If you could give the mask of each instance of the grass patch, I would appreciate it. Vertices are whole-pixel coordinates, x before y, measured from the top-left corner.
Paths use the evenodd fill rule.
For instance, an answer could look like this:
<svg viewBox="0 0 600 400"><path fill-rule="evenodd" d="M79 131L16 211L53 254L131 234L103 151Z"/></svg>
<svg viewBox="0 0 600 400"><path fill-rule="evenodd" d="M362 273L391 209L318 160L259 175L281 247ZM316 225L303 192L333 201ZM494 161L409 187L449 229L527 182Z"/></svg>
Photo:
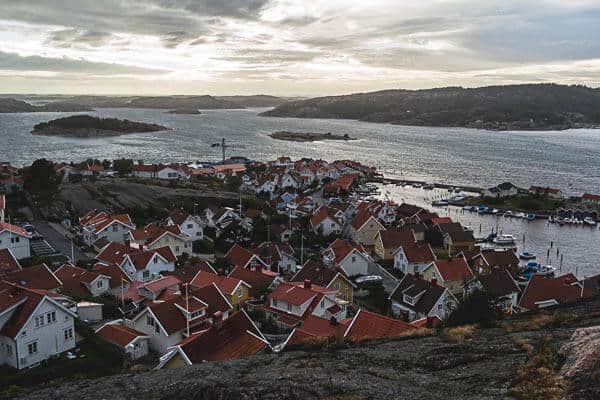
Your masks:
<svg viewBox="0 0 600 400"><path fill-rule="evenodd" d="M562 379L558 376L557 372L561 363L561 359L556 350L550 335L541 335L535 345L521 338L515 339L516 344L526 352L527 356L527 360L524 365L518 366L514 374L509 391L510 395L519 400L559 400L563 398L565 393L565 384Z"/></svg>
<svg viewBox="0 0 600 400"><path fill-rule="evenodd" d="M461 326L442 329L442 336L448 341L452 343L463 343L473 337L477 329L475 325L465 325Z"/></svg>
<svg viewBox="0 0 600 400"><path fill-rule="evenodd" d="M504 330L509 333L523 331L537 331L564 326L572 323L575 317L561 312L555 312L553 313L540 313L530 318L523 320L514 320L505 322L503 325Z"/></svg>

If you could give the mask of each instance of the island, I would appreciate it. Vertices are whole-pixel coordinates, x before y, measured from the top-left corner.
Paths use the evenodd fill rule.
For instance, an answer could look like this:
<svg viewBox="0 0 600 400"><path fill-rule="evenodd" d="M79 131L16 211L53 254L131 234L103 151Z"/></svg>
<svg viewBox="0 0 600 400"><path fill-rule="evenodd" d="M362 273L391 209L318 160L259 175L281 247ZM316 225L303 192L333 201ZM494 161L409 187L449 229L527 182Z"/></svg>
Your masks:
<svg viewBox="0 0 600 400"><path fill-rule="evenodd" d="M600 127L600 89L576 85L569 86L554 84L525 84L474 88L451 87L421 90L388 90L339 96L328 96L284 103L259 115L275 117L351 119L372 122L419 126L446 127L461 127L491 130L559 130Z"/></svg>
<svg viewBox="0 0 600 400"><path fill-rule="evenodd" d="M355 138L351 138L348 134L340 135L335 135L330 132L325 133L299 132L280 131L269 134L269 136L274 139L298 142L309 142L330 140L347 141L354 140L358 140Z"/></svg>
<svg viewBox="0 0 600 400"><path fill-rule="evenodd" d="M201 115L202 113L197 109L189 108L191 109L178 109L172 110L165 112L168 114L172 114L191 115Z"/></svg>
<svg viewBox="0 0 600 400"><path fill-rule="evenodd" d="M88 138L119 136L125 134L164 131L170 129L159 125L112 118L100 118L87 115L75 115L57 119L35 125L31 133L35 135L63 136L67 137Z"/></svg>
<svg viewBox="0 0 600 400"><path fill-rule="evenodd" d="M70 112L93 111L93 109L88 106L74 103L75 102L52 102L42 105L37 106L24 101L12 98L0 98L0 113L23 113L46 112Z"/></svg>

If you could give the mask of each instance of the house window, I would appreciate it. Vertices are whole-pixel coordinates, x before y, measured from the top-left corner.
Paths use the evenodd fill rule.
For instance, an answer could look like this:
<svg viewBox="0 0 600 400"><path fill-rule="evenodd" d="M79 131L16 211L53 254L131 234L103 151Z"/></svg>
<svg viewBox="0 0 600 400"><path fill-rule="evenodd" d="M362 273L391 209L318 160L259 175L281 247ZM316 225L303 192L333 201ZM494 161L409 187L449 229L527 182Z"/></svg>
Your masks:
<svg viewBox="0 0 600 400"><path fill-rule="evenodd" d="M201 236L202 232L198 231L197 233L196 231L196 236Z"/></svg>
<svg viewBox="0 0 600 400"><path fill-rule="evenodd" d="M414 298L410 296L405 294L403 298L405 302L411 305L414 305Z"/></svg>
<svg viewBox="0 0 600 400"><path fill-rule="evenodd" d="M97 287L100 288L104 287L103 286L103 281L101 280L100 279L97 283Z"/></svg>
<svg viewBox="0 0 600 400"><path fill-rule="evenodd" d="M44 320L45 322L44 316L37 316L39 317L35 317L34 322L35 320L35 327L38 328L44 325Z"/></svg>
<svg viewBox="0 0 600 400"><path fill-rule="evenodd" d="M180 247L178 246L175 247L175 252L179 252L180 251Z"/></svg>
<svg viewBox="0 0 600 400"><path fill-rule="evenodd" d="M118 226L117 224L113 224L112 226L112 230L113 232L117 232L118 230Z"/></svg>
<svg viewBox="0 0 600 400"><path fill-rule="evenodd" d="M12 356L12 351L13 353L12 346L10 344L6 344L6 353L8 356Z"/></svg>
<svg viewBox="0 0 600 400"><path fill-rule="evenodd" d="M320 307L323 308L325 307L325 303L324 299L323 299L320 304Z"/></svg>
<svg viewBox="0 0 600 400"><path fill-rule="evenodd" d="M46 314L47 319L47 323L49 324L53 322L56 322L56 314L53 310L52 312Z"/></svg>
<svg viewBox="0 0 600 400"><path fill-rule="evenodd" d="M150 271L146 270L144 270L142 276L143 274L143 278L146 279L150 277Z"/></svg>
<svg viewBox="0 0 600 400"><path fill-rule="evenodd" d="M341 286L339 282L336 282L335 284L335 288L336 290L340 290Z"/></svg>
<svg viewBox="0 0 600 400"><path fill-rule="evenodd" d="M157 333L157 335L160 331L160 329L158 323L156 323L155 326L155 333Z"/></svg>
<svg viewBox="0 0 600 400"><path fill-rule="evenodd" d="M194 319L199 317L203 315L204 315L204 309L201 309L201 310L193 312L190 315L190 319Z"/></svg>
<svg viewBox="0 0 600 400"><path fill-rule="evenodd" d="M154 320L149 314L147 317L147 325L152 326L154 326Z"/></svg>
<svg viewBox="0 0 600 400"><path fill-rule="evenodd" d="M73 329L71 328L64 330L64 340L67 341L72 339L73 337Z"/></svg>
<svg viewBox="0 0 600 400"><path fill-rule="evenodd" d="M238 291L238 297L241 298L243 297L243 292L242 288L239 288Z"/></svg>
<svg viewBox="0 0 600 400"><path fill-rule="evenodd" d="M154 264L158 263L158 257L155 255L153 260Z"/></svg>
<svg viewBox="0 0 600 400"><path fill-rule="evenodd" d="M288 303L287 305L287 309L290 313L292 310L292 305Z"/></svg>
<svg viewBox="0 0 600 400"><path fill-rule="evenodd" d="M28 344L28 354L31 355L37 354L38 350L37 341Z"/></svg>
<svg viewBox="0 0 600 400"><path fill-rule="evenodd" d="M443 306L442 304L438 304L438 310L442 310Z"/></svg>
<svg viewBox="0 0 600 400"><path fill-rule="evenodd" d="M272 305L275 307L277 307L278 303L277 304L277 299L272 299Z"/></svg>
<svg viewBox="0 0 600 400"><path fill-rule="evenodd" d="M352 262L355 263L356 261L356 256L353 256L352 258Z"/></svg>
<svg viewBox="0 0 600 400"><path fill-rule="evenodd" d="M187 228L190 229L192 229L193 228L193 224L187 224Z"/></svg>

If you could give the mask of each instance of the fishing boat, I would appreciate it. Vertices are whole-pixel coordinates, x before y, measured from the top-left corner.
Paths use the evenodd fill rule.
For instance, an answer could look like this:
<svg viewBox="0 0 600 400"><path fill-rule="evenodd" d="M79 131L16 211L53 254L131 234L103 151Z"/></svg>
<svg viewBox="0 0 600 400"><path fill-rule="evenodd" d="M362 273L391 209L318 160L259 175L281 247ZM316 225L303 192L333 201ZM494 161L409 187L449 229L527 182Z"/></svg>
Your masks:
<svg viewBox="0 0 600 400"><path fill-rule="evenodd" d="M507 234L502 234L495 237L493 241L495 244L506 245L514 244L516 240L516 239L513 235Z"/></svg>
<svg viewBox="0 0 600 400"><path fill-rule="evenodd" d="M584 223L587 225L592 226L596 226L597 224L597 222L593 219L590 217L585 217L584 219Z"/></svg>
<svg viewBox="0 0 600 400"><path fill-rule="evenodd" d="M530 221L536 220L534 219L536 218L535 214L530 213L526 215L526 219Z"/></svg>
<svg viewBox="0 0 600 400"><path fill-rule="evenodd" d="M526 252L528 251L523 251L523 252L519 254L519 258L523 260L532 260L536 259L536 255L534 253Z"/></svg>

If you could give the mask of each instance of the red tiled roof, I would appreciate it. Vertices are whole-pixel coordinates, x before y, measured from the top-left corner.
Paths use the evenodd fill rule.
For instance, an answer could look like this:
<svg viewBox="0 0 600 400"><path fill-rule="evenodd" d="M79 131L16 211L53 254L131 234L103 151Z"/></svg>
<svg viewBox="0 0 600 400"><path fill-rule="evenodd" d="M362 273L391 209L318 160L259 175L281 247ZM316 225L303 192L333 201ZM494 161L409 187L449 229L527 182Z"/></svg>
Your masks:
<svg viewBox="0 0 600 400"><path fill-rule="evenodd" d="M169 226L165 226L154 223L146 226L146 227L133 230L130 233L132 237L135 241L143 241L146 243L152 243L160 237L168 232L177 236L181 236L182 234L181 230L178 225Z"/></svg>
<svg viewBox="0 0 600 400"><path fill-rule="evenodd" d="M394 250L401 246L410 246L416 242L414 234L412 230L408 229L408 230L389 229L385 230L379 231L379 233L384 249L389 249Z"/></svg>
<svg viewBox="0 0 600 400"><path fill-rule="evenodd" d="M21 266L20 265L12 253L9 249L0 249L0 277L1 277L8 273L20 270Z"/></svg>
<svg viewBox="0 0 600 400"><path fill-rule="evenodd" d="M452 219L449 217L433 217L435 218L431 218L430 220L433 225L442 224L449 224L453 223Z"/></svg>
<svg viewBox="0 0 600 400"><path fill-rule="evenodd" d="M341 263L348 255L348 254L354 250L364 253L365 249L361 245L351 242L347 240L340 239L336 239L325 251L325 253L331 252L335 255L334 262L337 264Z"/></svg>
<svg viewBox="0 0 600 400"><path fill-rule="evenodd" d="M524 291L519 304L522 307L528 310L534 310L538 309L537 303L550 300L554 300L559 304L571 303L582 297L583 290L579 284L577 279L572 273L554 278L548 278L540 276L533 276Z"/></svg>
<svg viewBox="0 0 600 400"><path fill-rule="evenodd" d="M240 267L236 267L230 272L229 277L230 277L239 279L247 283L252 287L253 291L258 291L269 288L273 283L278 275L272 272L260 269L260 271L256 270L247 269Z"/></svg>
<svg viewBox="0 0 600 400"><path fill-rule="evenodd" d="M350 324L345 336L357 341L372 339L387 338L397 337L414 328L408 323L368 311L364 309L360 309Z"/></svg>
<svg viewBox="0 0 600 400"><path fill-rule="evenodd" d="M174 276L166 276L149 282L143 285L143 287L150 291L154 293L158 293L170 287L174 287L182 283L180 280Z"/></svg>
<svg viewBox="0 0 600 400"><path fill-rule="evenodd" d="M463 257L455 257L448 259L440 260L436 260L435 263L440 274L441 274L441 278L445 281L460 281L471 278L473 275L466 261Z"/></svg>
<svg viewBox="0 0 600 400"><path fill-rule="evenodd" d="M173 222L174 224L179 225L183 224L190 214L182 208L179 208L172 211L169 216Z"/></svg>
<svg viewBox="0 0 600 400"><path fill-rule="evenodd" d="M406 257L408 262L413 263L418 263L433 262L436 258L429 244L420 244L414 243L412 244L403 245L402 249Z"/></svg>
<svg viewBox="0 0 600 400"><path fill-rule="evenodd" d="M41 264L39 265L33 266L6 274L5 280L30 289L55 290L62 286L62 282L55 276L45 264Z"/></svg>
<svg viewBox="0 0 600 400"><path fill-rule="evenodd" d="M172 252L168 246L157 249L149 250L145 250L131 253L127 255L136 270L141 270L146 268L151 261L155 255L159 255L163 258L168 262L175 262L175 257Z"/></svg>
<svg viewBox="0 0 600 400"><path fill-rule="evenodd" d="M136 339L142 337L148 337L143 333L133 329L125 326L121 324L112 324L108 323L95 332L99 336L110 343L114 344L123 348L129 344Z"/></svg>
<svg viewBox="0 0 600 400"><path fill-rule="evenodd" d="M93 268L94 271L98 272L103 275L110 277L110 288L113 289L120 287L123 285L130 285L131 281L127 274L116 264L108 264L96 263Z"/></svg>
<svg viewBox="0 0 600 400"><path fill-rule="evenodd" d="M200 363L204 361L218 361L238 358L253 355L269 348L269 344L264 339L261 334L255 327L245 312L240 311L216 325L214 324L208 329L192 335L188 338L184 339L179 345L182 350L192 363Z"/></svg>
<svg viewBox="0 0 600 400"><path fill-rule="evenodd" d="M169 272L165 272L165 274L171 275L175 276L180 279L182 283L190 283L197 274L202 271L213 274L216 274L216 272L212 266L206 261L202 261L197 262L199 263L190 264L178 267L173 271Z"/></svg>
<svg viewBox="0 0 600 400"><path fill-rule="evenodd" d="M31 238L32 235L29 233L24 229L18 226L3 222L0 222L0 232L5 231L5 230L17 235L22 236L27 238Z"/></svg>
<svg viewBox="0 0 600 400"><path fill-rule="evenodd" d="M596 194L584 193L586 194L583 194L582 198L587 200L600 201L600 195Z"/></svg>
<svg viewBox="0 0 600 400"><path fill-rule="evenodd" d="M199 299L208 305L208 311L211 315L218 311L224 312L230 310L231 310L232 306L224 296L217 286L213 284L214 285L208 285L201 288L195 287L189 287L190 294Z"/></svg>
<svg viewBox="0 0 600 400"><path fill-rule="evenodd" d="M234 294L234 292L239 285L245 283L238 279L206 272L200 271L190 283L192 286L203 287L214 283L222 292L230 295Z"/></svg>
<svg viewBox="0 0 600 400"><path fill-rule="evenodd" d="M359 213L352 219L351 224L351 225L354 229L359 230L369 219L373 218L381 225L375 216L369 211L364 211Z"/></svg>
<svg viewBox="0 0 600 400"><path fill-rule="evenodd" d="M123 244L116 242L111 242L106 246L96 255L96 259L106 262L106 263L121 264L121 263L127 254L135 252L137 250L132 248L128 247Z"/></svg>
<svg viewBox="0 0 600 400"><path fill-rule="evenodd" d="M246 249L242 247L235 243L230 249L225 256L226 261L235 267L245 267L248 263L255 255L251 250ZM262 263L266 266L266 263Z"/></svg>
<svg viewBox="0 0 600 400"><path fill-rule="evenodd" d="M64 264L55 271L55 275L62 283L62 290L66 289L76 294L89 294L89 291L85 285L89 285L102 274L98 272L89 271L69 264Z"/></svg>
<svg viewBox="0 0 600 400"><path fill-rule="evenodd" d="M268 296L268 300L274 299L280 301L299 306L304 304L315 297L320 292L312 288L308 290L301 285L303 284L297 285L291 283L283 282Z"/></svg>

